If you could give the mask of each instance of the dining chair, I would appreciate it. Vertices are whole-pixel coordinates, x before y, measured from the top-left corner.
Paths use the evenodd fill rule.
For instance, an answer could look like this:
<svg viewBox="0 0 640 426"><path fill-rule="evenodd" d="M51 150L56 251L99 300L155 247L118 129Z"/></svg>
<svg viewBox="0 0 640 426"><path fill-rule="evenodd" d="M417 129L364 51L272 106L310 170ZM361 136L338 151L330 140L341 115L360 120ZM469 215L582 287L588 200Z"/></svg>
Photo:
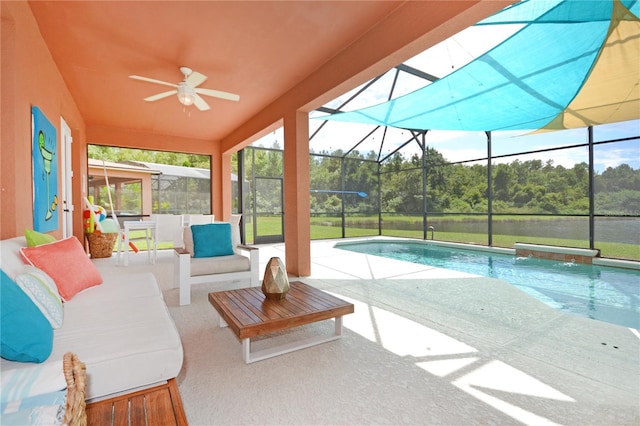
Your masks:
<svg viewBox="0 0 640 426"><path fill-rule="evenodd" d="M211 214L189 214L185 216L185 225L192 226L190 225L195 225L213 223L215 219L215 215Z"/></svg>
<svg viewBox="0 0 640 426"><path fill-rule="evenodd" d="M182 235L183 231L183 215L165 214L152 214L151 219L155 224L155 229L153 241L153 262L157 261L157 250L159 245L165 243L171 243L173 247L183 247L183 241Z"/></svg>
<svg viewBox="0 0 640 426"><path fill-rule="evenodd" d="M151 244L153 240L153 230L154 224L148 221L132 220L127 220L122 217L117 218L114 212L112 216L118 228L117 247L116 263L120 264L120 258L121 252L124 256L123 262L124 266L128 265L129 258L128 258L130 249L137 253L138 249L134 241L145 241L149 263L153 262L151 255Z"/></svg>

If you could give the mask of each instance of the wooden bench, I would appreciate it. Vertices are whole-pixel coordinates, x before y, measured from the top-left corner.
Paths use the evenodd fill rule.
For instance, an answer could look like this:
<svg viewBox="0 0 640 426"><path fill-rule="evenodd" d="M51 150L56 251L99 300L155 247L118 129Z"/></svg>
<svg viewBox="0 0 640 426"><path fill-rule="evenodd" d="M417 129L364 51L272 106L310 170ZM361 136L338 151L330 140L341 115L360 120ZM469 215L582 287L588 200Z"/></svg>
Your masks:
<svg viewBox="0 0 640 426"><path fill-rule="evenodd" d="M86 404L86 417L88 425L110 425L134 426L141 425L186 426L188 423L175 379L170 379L166 384L104 400L92 403Z"/></svg>

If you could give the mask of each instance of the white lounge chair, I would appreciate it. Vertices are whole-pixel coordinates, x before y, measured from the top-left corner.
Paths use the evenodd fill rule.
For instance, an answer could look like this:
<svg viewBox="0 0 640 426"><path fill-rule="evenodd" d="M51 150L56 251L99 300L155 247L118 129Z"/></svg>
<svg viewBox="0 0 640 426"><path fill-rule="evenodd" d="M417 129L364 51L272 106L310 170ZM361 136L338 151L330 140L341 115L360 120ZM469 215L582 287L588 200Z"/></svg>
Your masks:
<svg viewBox="0 0 640 426"><path fill-rule="evenodd" d="M184 229L184 248L175 248L174 284L179 287L180 305L187 305L191 303L191 286L196 284L226 282L243 281L248 288L260 285L259 276L259 252L258 248L240 244L240 231L239 227L240 215L233 215L230 220L231 228L231 242L234 254L212 257L196 258L192 257L194 250L190 226ZM210 243L215 244L215 240Z"/></svg>

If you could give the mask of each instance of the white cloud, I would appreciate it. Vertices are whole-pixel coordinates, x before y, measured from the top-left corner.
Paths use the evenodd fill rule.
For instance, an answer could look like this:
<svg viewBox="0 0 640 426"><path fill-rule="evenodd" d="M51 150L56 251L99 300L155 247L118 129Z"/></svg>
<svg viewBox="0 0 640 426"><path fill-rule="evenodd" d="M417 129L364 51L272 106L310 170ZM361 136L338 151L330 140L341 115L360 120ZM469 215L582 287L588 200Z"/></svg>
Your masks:
<svg viewBox="0 0 640 426"><path fill-rule="evenodd" d="M609 167L615 167L622 164L627 164L633 168L636 169L640 168L640 140L636 140L635 143L618 143L610 145L604 145L597 148L597 155L594 155L595 167L597 171L602 171Z"/></svg>

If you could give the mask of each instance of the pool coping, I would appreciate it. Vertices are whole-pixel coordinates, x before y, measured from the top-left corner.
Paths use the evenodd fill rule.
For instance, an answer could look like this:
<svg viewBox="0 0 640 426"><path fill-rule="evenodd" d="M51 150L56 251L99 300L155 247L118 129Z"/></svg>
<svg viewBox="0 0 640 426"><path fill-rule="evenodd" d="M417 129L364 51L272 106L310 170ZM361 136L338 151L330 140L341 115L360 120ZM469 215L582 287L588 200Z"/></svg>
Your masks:
<svg viewBox="0 0 640 426"><path fill-rule="evenodd" d="M359 237L351 239L341 239L336 241L334 246L338 248L342 245L355 244L364 244L370 242L408 243L432 245L445 247L488 252L516 256L516 248L495 247L485 246L469 243L462 243L431 240L423 240L399 237L379 236L371 237ZM592 265L611 267L625 269L640 270L640 262L630 260L610 258L593 257L591 261ZM551 252L557 252L569 254L585 254L590 255L598 250L583 249L568 247L539 245L523 243L516 243L516 246L531 246L542 251L542 249Z"/></svg>
<svg viewBox="0 0 640 426"><path fill-rule="evenodd" d="M640 270L640 262L633 261L629 260L616 259L608 258L594 258L591 262L595 265L612 267L624 269Z"/></svg>

